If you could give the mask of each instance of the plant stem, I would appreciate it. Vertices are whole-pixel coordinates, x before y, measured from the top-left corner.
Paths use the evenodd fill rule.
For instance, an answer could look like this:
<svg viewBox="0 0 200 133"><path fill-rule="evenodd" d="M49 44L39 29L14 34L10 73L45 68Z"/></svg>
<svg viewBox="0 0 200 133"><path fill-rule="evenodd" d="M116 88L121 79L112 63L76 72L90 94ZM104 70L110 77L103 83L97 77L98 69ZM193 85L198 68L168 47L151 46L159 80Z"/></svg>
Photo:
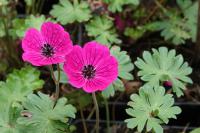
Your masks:
<svg viewBox="0 0 200 133"><path fill-rule="evenodd" d="M56 102L59 97L59 88L60 74L60 69L59 64L57 64L57 68L58 74L57 80L56 81L56 77L55 77L52 65L49 66L52 78L53 79L56 86L55 98Z"/></svg>
<svg viewBox="0 0 200 133"><path fill-rule="evenodd" d="M106 110L106 119L107 129L107 133L110 133L110 129L109 131L110 125L110 119L109 108L107 99L104 98L104 102Z"/></svg>
<svg viewBox="0 0 200 133"><path fill-rule="evenodd" d="M96 108L96 126L95 124L96 133L99 133L99 109L96 97L95 92L93 92L92 95L93 100L95 108Z"/></svg>
<svg viewBox="0 0 200 133"><path fill-rule="evenodd" d="M96 109L97 108L93 107L89 115L88 114L87 120L90 120L94 113Z"/></svg>
<svg viewBox="0 0 200 133"><path fill-rule="evenodd" d="M38 10L39 13L42 14L42 10L45 2L45 0L41 0L40 6Z"/></svg>
<svg viewBox="0 0 200 133"><path fill-rule="evenodd" d="M84 130L84 133L88 133L87 126L85 121L85 117L84 116L82 107L79 105L80 109L80 112L83 126Z"/></svg>

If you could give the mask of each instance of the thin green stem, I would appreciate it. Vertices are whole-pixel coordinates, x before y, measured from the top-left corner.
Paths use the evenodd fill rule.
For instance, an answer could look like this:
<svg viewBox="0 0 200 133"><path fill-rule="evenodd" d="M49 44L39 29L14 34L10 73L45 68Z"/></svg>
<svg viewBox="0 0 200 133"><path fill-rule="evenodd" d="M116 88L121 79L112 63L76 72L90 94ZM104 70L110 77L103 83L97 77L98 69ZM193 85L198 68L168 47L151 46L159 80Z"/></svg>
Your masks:
<svg viewBox="0 0 200 133"><path fill-rule="evenodd" d="M80 112L83 126L84 130L84 133L88 133L87 126L85 120L84 113L83 115L83 110L81 106L79 106L80 108Z"/></svg>
<svg viewBox="0 0 200 133"><path fill-rule="evenodd" d="M107 129L107 133L110 133L110 116L108 103L107 99L104 98L104 102L106 110L106 119Z"/></svg>
<svg viewBox="0 0 200 133"><path fill-rule="evenodd" d="M99 109L96 97L95 92L93 92L92 95L93 100L95 108L96 108L96 126L95 124L96 133L99 133Z"/></svg>
<svg viewBox="0 0 200 133"><path fill-rule="evenodd" d="M42 10L45 2L45 0L41 0L41 3L39 9L39 13L42 14Z"/></svg>
<svg viewBox="0 0 200 133"><path fill-rule="evenodd" d="M88 114L87 120L90 120L94 113L96 109L97 108L93 107L89 115Z"/></svg>
<svg viewBox="0 0 200 133"><path fill-rule="evenodd" d="M60 69L59 64L57 64L57 68L58 74L57 81L55 75L54 76L53 66L51 65L49 66L52 78L56 86L55 98L56 102L59 97L59 88L60 74Z"/></svg>
<svg viewBox="0 0 200 133"><path fill-rule="evenodd" d="M59 86L60 78L60 69L59 64L57 64L57 68L58 74L56 85L56 91L55 95L56 101L59 97L60 88L59 90L60 87Z"/></svg>

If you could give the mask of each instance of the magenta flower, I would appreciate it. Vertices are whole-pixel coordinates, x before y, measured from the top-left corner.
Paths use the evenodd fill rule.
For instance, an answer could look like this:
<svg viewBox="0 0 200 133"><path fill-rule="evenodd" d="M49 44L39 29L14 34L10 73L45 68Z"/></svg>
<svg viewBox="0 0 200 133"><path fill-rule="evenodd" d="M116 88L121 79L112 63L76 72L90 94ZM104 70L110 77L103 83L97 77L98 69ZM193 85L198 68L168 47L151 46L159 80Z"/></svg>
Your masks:
<svg viewBox="0 0 200 133"><path fill-rule="evenodd" d="M112 56L111 56L108 48L96 42L87 42L89 43L85 44L84 49L79 46L75 46L70 54L66 56L66 61L64 64L64 70L66 73L69 79L69 83L78 88L83 88L83 90L90 93L92 92L105 90L117 77L118 75L118 63L116 59Z"/></svg>
<svg viewBox="0 0 200 133"><path fill-rule="evenodd" d="M29 62L33 65L38 66L48 65L60 63L65 61L65 56L73 49L72 42L68 33L64 31L64 28L58 24L55 24L51 22L45 22L41 27L41 32L33 28L28 29L22 41L22 47L24 51L23 55L22 56L23 60Z"/></svg>

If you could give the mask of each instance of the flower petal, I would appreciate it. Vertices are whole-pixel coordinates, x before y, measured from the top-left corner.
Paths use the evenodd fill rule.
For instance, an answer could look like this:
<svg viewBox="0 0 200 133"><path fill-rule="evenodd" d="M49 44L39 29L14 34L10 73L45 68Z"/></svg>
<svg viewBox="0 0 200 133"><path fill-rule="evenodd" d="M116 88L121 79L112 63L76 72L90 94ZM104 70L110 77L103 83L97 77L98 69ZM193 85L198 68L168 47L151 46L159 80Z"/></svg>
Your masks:
<svg viewBox="0 0 200 133"><path fill-rule="evenodd" d="M76 47L75 45L73 49L66 57L66 61L64 65L64 69L67 69L65 70L69 69L74 71L81 72L84 65L84 61L83 52L82 48L80 46L76 45Z"/></svg>
<svg viewBox="0 0 200 133"><path fill-rule="evenodd" d="M22 47L24 51L30 51L28 52L32 51L39 52L41 51L41 46L43 45L44 41L42 37L42 36L39 31L33 28L30 28L30 30L29 28L25 34L25 36L22 41Z"/></svg>
<svg viewBox="0 0 200 133"><path fill-rule="evenodd" d="M60 63L65 61L65 58L60 56L53 57L49 58L47 58L41 55L40 53L36 52L26 52L24 53L23 53L22 57L24 61L30 62L31 64L37 66L41 66L55 64Z"/></svg>
<svg viewBox="0 0 200 133"><path fill-rule="evenodd" d="M105 59L100 61L100 62L96 67L96 73L95 77L99 78L103 78L105 79L109 82L111 82L117 79L118 73L118 63L116 59L114 58L116 57L111 56L109 57L108 57Z"/></svg>
<svg viewBox="0 0 200 133"><path fill-rule="evenodd" d="M66 32L64 33L64 37L62 41L62 43L61 41L59 46L55 46L54 51L55 49L55 54L58 55L63 55L64 56L70 53L73 49L72 40L71 42L70 35Z"/></svg>
<svg viewBox="0 0 200 133"><path fill-rule="evenodd" d="M101 91L105 89L109 86L109 82L107 81L105 80L107 79L99 78L94 78L96 79L89 80L88 79L83 87L83 90L89 93L95 92L99 90L101 90Z"/></svg>
<svg viewBox="0 0 200 133"><path fill-rule="evenodd" d="M84 49L84 52L86 63L94 66L97 64L98 64L99 61L110 55L108 47L105 46L98 43L94 41L86 43L83 49Z"/></svg>
<svg viewBox="0 0 200 133"><path fill-rule="evenodd" d="M75 87L78 88L82 88L84 86L85 82L85 80L81 74L81 73L73 71L74 70L67 69L67 73L66 73L69 80L69 83Z"/></svg>
<svg viewBox="0 0 200 133"><path fill-rule="evenodd" d="M72 50L72 42L68 33L64 31L64 28L58 24L57 24L50 22L47 22L43 23L43 24L41 28L41 32L43 36L43 37L48 44L53 46L55 50L56 53L61 54L62 54L62 53L66 55L67 54ZM66 51L63 51L64 50Z"/></svg>
<svg viewBox="0 0 200 133"><path fill-rule="evenodd" d="M82 75L82 69L84 65L83 52L82 48L80 46L76 45L77 46L74 46L73 50L67 55L65 59L66 59L65 63L64 64L64 70L67 75L69 79L70 84L76 87L76 88L80 88L84 86L85 82L85 80Z"/></svg>
<svg viewBox="0 0 200 133"><path fill-rule="evenodd" d="M44 64L42 62L44 59L43 55L42 57L40 53L34 52L26 52L24 53L23 53L22 57L24 61L27 61L31 63L32 65L37 66L41 66Z"/></svg>

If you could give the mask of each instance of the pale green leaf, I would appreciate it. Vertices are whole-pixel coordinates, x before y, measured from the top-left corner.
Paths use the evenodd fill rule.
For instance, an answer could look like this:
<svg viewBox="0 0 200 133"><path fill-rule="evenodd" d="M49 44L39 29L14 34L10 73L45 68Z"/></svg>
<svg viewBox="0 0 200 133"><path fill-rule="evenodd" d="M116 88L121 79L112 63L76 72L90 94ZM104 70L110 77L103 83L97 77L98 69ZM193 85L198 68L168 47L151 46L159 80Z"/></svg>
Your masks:
<svg viewBox="0 0 200 133"><path fill-rule="evenodd" d="M182 55L178 55L176 56L175 50L169 50L165 47L161 47L157 50L155 49L151 50L153 51L152 55L150 52L146 51L143 53L143 58L144 59L138 58L135 64L140 70L137 75L141 76L141 79L147 83L144 85L158 86L162 86L163 81L168 81L172 82L172 88L173 92L175 92L177 96L179 96L183 95L183 90L185 89L185 85L188 83L192 83L192 79L187 76L192 73L192 68L188 66L188 63L184 62Z"/></svg>
<svg viewBox="0 0 200 133"><path fill-rule="evenodd" d="M111 20L105 16L101 17L98 16L93 19L86 25L86 29L88 36L94 37L96 41L105 45L108 45L109 46L114 43L117 44L121 43L121 42L118 38L118 34L117 36L116 31L113 26L114 26L112 20Z"/></svg>
<svg viewBox="0 0 200 133"><path fill-rule="evenodd" d="M23 105L25 109L23 112L30 114L30 117L22 117L18 118L17 122L20 124L27 125L25 126L30 126L34 132L35 133L63 133L67 130L68 126L67 121L68 123L69 118L75 118L76 109L71 105L67 103L67 99L65 98L59 98L57 102L52 100L48 95L43 94L39 92L38 95L32 94L31 94L27 96L27 100L23 102ZM32 131L29 132L32 133Z"/></svg>
<svg viewBox="0 0 200 133"><path fill-rule="evenodd" d="M162 87L156 87L154 88L149 86L145 86L141 88L140 87L139 94L132 94L130 98L131 100L132 101L128 102L128 106L130 106L130 108L126 109L127 114L131 116L131 118L125 120L126 124L127 122L127 127L132 129L137 127L137 131L141 132L144 130L150 131L152 130L156 132L154 133L163 133L163 129L160 125L164 123L167 124L170 118L176 118L176 115L181 113L181 109L177 106L173 106L174 104L174 99L173 99L171 94L165 94L165 89ZM147 127L146 128L146 129L143 128Z"/></svg>
<svg viewBox="0 0 200 133"><path fill-rule="evenodd" d="M131 4L136 6L139 5L139 0L104 0L104 2L108 3L108 8L111 12L115 13L116 12L121 12L123 10L123 6L126 5L130 5Z"/></svg>
<svg viewBox="0 0 200 133"><path fill-rule="evenodd" d="M91 17L91 12L89 8L89 6L87 2L83 1L78 2L78 0L73 0L73 2L70 2L70 0L60 0L58 4L54 5L53 4L53 8L50 12L51 15L56 18L57 21L64 25L70 23L77 22L81 22L88 21Z"/></svg>

